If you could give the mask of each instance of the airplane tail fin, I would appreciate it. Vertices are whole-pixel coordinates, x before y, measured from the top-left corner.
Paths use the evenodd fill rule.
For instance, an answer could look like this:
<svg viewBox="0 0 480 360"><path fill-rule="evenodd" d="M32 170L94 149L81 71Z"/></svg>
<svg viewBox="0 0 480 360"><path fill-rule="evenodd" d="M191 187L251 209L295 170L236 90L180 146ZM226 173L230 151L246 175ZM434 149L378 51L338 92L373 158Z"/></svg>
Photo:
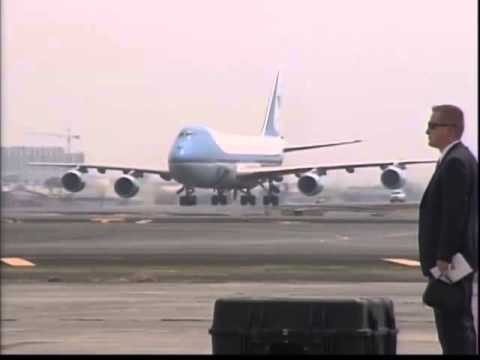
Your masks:
<svg viewBox="0 0 480 360"><path fill-rule="evenodd" d="M281 104L281 96L279 83L280 81L280 71L278 71L276 77L273 89L270 98L265 119L263 124L262 131L262 136L276 137L280 136L278 124L279 115Z"/></svg>

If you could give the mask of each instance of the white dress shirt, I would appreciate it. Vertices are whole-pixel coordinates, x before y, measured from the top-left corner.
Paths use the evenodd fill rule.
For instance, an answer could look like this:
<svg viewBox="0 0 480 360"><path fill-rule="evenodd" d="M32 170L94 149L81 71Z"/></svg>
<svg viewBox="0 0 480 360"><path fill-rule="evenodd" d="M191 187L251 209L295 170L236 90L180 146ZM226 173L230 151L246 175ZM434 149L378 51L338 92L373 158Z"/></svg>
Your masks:
<svg viewBox="0 0 480 360"><path fill-rule="evenodd" d="M437 166L439 165L444 157L451 148L456 144L460 142L461 142L461 140L457 140L451 143L447 146L441 151L441 154L437 162Z"/></svg>

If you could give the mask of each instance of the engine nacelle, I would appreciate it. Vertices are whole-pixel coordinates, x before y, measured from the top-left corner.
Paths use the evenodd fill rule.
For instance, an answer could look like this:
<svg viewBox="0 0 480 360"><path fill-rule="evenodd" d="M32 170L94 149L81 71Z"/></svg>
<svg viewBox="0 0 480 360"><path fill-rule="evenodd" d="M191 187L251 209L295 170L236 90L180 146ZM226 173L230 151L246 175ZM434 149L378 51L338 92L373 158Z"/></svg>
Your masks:
<svg viewBox="0 0 480 360"><path fill-rule="evenodd" d="M403 170L393 165L388 167L382 172L381 177L381 183L387 188L393 190L402 188L406 182L406 178Z"/></svg>
<svg viewBox="0 0 480 360"><path fill-rule="evenodd" d="M298 181L297 184L298 189L305 195L309 196L313 196L319 194L324 188L324 179L323 181L324 176L320 176L313 172L311 172L301 176Z"/></svg>
<svg viewBox="0 0 480 360"><path fill-rule="evenodd" d="M64 189L70 192L78 192L84 189L86 184L83 178L82 179L82 174L77 170L70 170L63 175L61 179L62 187L63 185Z"/></svg>
<svg viewBox="0 0 480 360"><path fill-rule="evenodd" d="M124 175L117 179L114 184L114 189L117 194L121 197L126 198L130 198L134 196L138 193L140 187L138 182L134 176L128 175Z"/></svg>

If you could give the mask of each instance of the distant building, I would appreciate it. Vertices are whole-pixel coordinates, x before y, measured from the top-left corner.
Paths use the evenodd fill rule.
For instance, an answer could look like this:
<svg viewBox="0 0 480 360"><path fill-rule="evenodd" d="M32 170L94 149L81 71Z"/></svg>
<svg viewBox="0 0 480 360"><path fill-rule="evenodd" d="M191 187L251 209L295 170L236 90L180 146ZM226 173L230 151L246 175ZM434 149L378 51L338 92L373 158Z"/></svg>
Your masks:
<svg viewBox="0 0 480 360"><path fill-rule="evenodd" d="M17 183L33 185L43 185L48 178L55 177L59 177L64 173L65 169L50 167L43 167L29 166L28 162L55 162L62 163L67 162L80 163L84 163L85 156L82 152L67 154L62 147L42 147L20 146L9 146L7 147L1 147L1 169L2 183Z"/></svg>

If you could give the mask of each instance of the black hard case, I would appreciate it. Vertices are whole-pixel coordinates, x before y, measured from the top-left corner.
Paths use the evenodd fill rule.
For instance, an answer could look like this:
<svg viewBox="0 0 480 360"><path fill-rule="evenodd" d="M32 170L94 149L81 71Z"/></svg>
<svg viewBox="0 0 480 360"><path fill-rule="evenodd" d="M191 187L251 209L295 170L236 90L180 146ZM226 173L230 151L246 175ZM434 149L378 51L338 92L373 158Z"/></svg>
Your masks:
<svg viewBox="0 0 480 360"><path fill-rule="evenodd" d="M398 330L395 326L393 302L387 298L277 298L226 298L215 300L213 323L209 331L212 337L212 354L265 354L280 353L303 354L395 354L396 350Z"/></svg>

